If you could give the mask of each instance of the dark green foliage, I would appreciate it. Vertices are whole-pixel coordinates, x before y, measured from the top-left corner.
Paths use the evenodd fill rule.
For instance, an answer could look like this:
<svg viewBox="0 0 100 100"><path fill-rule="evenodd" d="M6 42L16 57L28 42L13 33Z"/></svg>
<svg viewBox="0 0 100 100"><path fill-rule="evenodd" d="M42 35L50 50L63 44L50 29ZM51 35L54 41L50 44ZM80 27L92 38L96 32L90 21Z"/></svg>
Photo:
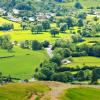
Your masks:
<svg viewBox="0 0 100 100"><path fill-rule="evenodd" d="M5 50L11 51L13 47L13 44L11 42L11 37L8 35L4 35L0 37L0 45L2 49L7 49Z"/></svg>
<svg viewBox="0 0 100 100"><path fill-rule="evenodd" d="M80 2L76 2L74 6L78 9L82 9L83 8Z"/></svg>
<svg viewBox="0 0 100 100"><path fill-rule="evenodd" d="M92 75L91 84L97 84L98 82L99 77L100 79L100 68L96 68L92 71Z"/></svg>
<svg viewBox="0 0 100 100"><path fill-rule="evenodd" d="M59 67L61 64L61 62L62 58L60 54L57 54L53 56L50 60L50 61L56 63Z"/></svg>
<svg viewBox="0 0 100 100"><path fill-rule="evenodd" d="M79 27L83 27L84 25L83 20L81 19L79 19L77 23L77 24Z"/></svg>
<svg viewBox="0 0 100 100"><path fill-rule="evenodd" d="M35 40L33 41L32 42L32 50L41 50L42 48L42 44L36 40Z"/></svg>
<svg viewBox="0 0 100 100"><path fill-rule="evenodd" d="M44 62L42 66L39 70L39 71L35 73L34 77L37 79L42 80L50 80L52 75L53 73L54 75L56 68L57 70L57 65L55 63L51 62Z"/></svg>
<svg viewBox="0 0 100 100"><path fill-rule="evenodd" d="M44 30L47 31L45 30L50 29L50 22L48 21L43 21L42 24Z"/></svg>
<svg viewBox="0 0 100 100"><path fill-rule="evenodd" d="M72 82L73 80L73 75L69 72L58 72L60 73L56 73L52 75L51 80L63 82L67 83L65 82Z"/></svg>
<svg viewBox="0 0 100 100"><path fill-rule="evenodd" d="M59 30L57 29L51 29L50 31L51 35L55 36L54 37L58 34L59 34Z"/></svg>
<svg viewBox="0 0 100 100"><path fill-rule="evenodd" d="M0 30L4 31L8 31L9 30L14 29L14 28L13 24L2 24L4 25L0 26Z"/></svg>
<svg viewBox="0 0 100 100"><path fill-rule="evenodd" d="M60 30L61 32L65 32L67 28L68 28L66 23L62 23L60 26Z"/></svg>
<svg viewBox="0 0 100 100"><path fill-rule="evenodd" d="M77 72L77 80L80 81L84 81L85 77L84 71L80 70L82 71Z"/></svg>
<svg viewBox="0 0 100 100"><path fill-rule="evenodd" d="M31 32L34 33L38 34L42 32L43 30L43 26L40 24L38 24L31 27Z"/></svg>
<svg viewBox="0 0 100 100"><path fill-rule="evenodd" d="M46 40L42 42L43 47L46 47L44 48L48 47L50 43L48 42L50 41L46 41Z"/></svg>
<svg viewBox="0 0 100 100"><path fill-rule="evenodd" d="M17 4L15 8L19 10L32 10L32 7L25 3L20 3L18 4Z"/></svg>

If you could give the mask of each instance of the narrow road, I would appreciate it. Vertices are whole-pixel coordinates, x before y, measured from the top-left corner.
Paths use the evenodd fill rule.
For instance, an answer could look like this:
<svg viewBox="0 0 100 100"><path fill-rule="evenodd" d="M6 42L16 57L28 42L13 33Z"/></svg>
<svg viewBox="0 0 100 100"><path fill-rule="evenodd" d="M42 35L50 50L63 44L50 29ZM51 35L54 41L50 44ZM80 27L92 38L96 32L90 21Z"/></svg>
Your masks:
<svg viewBox="0 0 100 100"><path fill-rule="evenodd" d="M40 100L59 100L59 96L65 91L63 90L66 90L70 88L74 88L83 87L96 88L100 88L100 85L83 85L85 84L81 85L78 84L74 85L75 84L71 85L73 84L68 84L59 82L51 81L40 81L40 83L41 83L48 86L51 90L52 91L47 92L41 96ZM36 95L33 94L31 98L29 99L31 100L35 100L36 96Z"/></svg>
<svg viewBox="0 0 100 100"><path fill-rule="evenodd" d="M52 45L49 45L49 47L45 48L49 57L52 58L53 55L52 50Z"/></svg>
<svg viewBox="0 0 100 100"><path fill-rule="evenodd" d="M59 95L63 93L64 90L71 88L77 87L77 86L69 84L62 83L58 82L51 82L47 81L49 82L42 82L51 88L51 92L50 90L49 92L44 94L42 98L39 100L58 100Z"/></svg>

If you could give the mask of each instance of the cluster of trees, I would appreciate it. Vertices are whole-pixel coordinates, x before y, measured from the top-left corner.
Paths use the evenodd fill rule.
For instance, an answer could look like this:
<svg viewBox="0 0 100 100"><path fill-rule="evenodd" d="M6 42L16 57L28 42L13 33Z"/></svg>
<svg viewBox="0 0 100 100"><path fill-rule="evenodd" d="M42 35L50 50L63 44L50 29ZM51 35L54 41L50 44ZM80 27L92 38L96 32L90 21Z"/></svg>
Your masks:
<svg viewBox="0 0 100 100"><path fill-rule="evenodd" d="M40 68L37 68L35 71L34 77L39 80L47 80L58 81L63 82L67 83L65 82L69 82L80 81L78 82L83 81L92 81L89 83L93 84L97 84L98 83L98 79L100 79L100 68L94 67L87 67L85 66L81 68L77 68L75 70L75 68L73 69L65 67L64 68L59 66L59 65L51 60L50 61L46 61L40 64ZM73 71L77 71L77 73L73 74L72 73ZM61 70L62 69L64 70Z"/></svg>
<svg viewBox="0 0 100 100"><path fill-rule="evenodd" d="M14 29L14 25L12 24L4 24L0 26L0 31L7 31L13 29Z"/></svg>
<svg viewBox="0 0 100 100"><path fill-rule="evenodd" d="M15 8L19 10L32 10L32 6L28 4L24 3L20 3L16 5Z"/></svg>
<svg viewBox="0 0 100 100"><path fill-rule="evenodd" d="M3 49L7 49L5 50L11 51L13 48L13 44L11 42L11 37L8 35L2 35L4 36L0 36L0 47Z"/></svg>
<svg viewBox="0 0 100 100"><path fill-rule="evenodd" d="M56 40L52 48L54 51L55 52L57 52L54 54L59 54L64 58L72 56L73 57L88 56L93 56L100 57L100 44L98 43L93 44L95 45L83 44L79 45L75 44L73 44L76 43L78 41L78 39L77 41L76 34L74 38L76 38L76 39L73 39L74 42L75 43L72 42L67 40L68 41L63 40L59 39L61 40ZM67 53L71 56L64 56L62 55L67 55ZM81 41L82 41L81 37L79 40ZM64 51L65 50L67 51Z"/></svg>
<svg viewBox="0 0 100 100"><path fill-rule="evenodd" d="M0 84L12 82L12 79L10 75L6 76L2 76L4 75L0 72Z"/></svg>
<svg viewBox="0 0 100 100"><path fill-rule="evenodd" d="M49 42L45 40L46 41L40 42L39 42L36 40L31 40L33 41L27 40L20 42L20 47L24 49L28 49L37 50L42 50L40 49L45 48L49 46Z"/></svg>
<svg viewBox="0 0 100 100"><path fill-rule="evenodd" d="M41 32L46 31L51 28L50 23L50 22L46 20L46 21L41 22L43 23L39 23L35 25L33 25L35 24L31 25L31 31L32 33L36 33L37 34Z"/></svg>
<svg viewBox="0 0 100 100"><path fill-rule="evenodd" d="M95 44L91 46L92 45L88 45L84 44L80 46L77 46L77 52L81 52L84 51L86 52L88 56L93 56L100 57L100 44Z"/></svg>

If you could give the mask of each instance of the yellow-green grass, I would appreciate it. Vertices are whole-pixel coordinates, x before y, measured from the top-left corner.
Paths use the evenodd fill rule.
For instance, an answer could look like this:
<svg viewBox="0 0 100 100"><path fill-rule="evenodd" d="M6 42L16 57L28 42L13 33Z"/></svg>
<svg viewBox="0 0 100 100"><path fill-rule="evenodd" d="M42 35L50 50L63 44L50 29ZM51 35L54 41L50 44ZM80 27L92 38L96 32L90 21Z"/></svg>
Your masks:
<svg viewBox="0 0 100 100"><path fill-rule="evenodd" d="M68 33L61 33L58 35L55 36L57 37L53 37L50 33L51 32L44 32L40 34L31 34L33 33L29 30L20 30L18 31L10 31L4 32L0 32L0 35L9 34L11 37L12 41L16 41L14 40L18 41L29 40L35 40L42 41L47 40L51 42L53 42L57 39L61 38L66 39L70 36L69 35Z"/></svg>
<svg viewBox="0 0 100 100"><path fill-rule="evenodd" d="M73 60L71 64L67 64L66 66L73 67L78 67L76 66L83 67L84 65L93 66L100 66L100 58L94 57L86 56L84 57L73 57Z"/></svg>
<svg viewBox="0 0 100 100"><path fill-rule="evenodd" d="M35 82L33 83L16 83L8 84L0 86L0 100L29 100L29 99L34 93L34 96L40 94L41 95L46 92L50 90L50 88L47 88L49 87L39 82Z"/></svg>
<svg viewBox="0 0 100 100"><path fill-rule="evenodd" d="M59 100L99 100L100 98L100 89L94 88L78 87L80 88L74 88L66 90L60 97Z"/></svg>
<svg viewBox="0 0 100 100"><path fill-rule="evenodd" d="M0 56L10 56L15 55L14 57L8 58L4 58L0 59L0 72L1 72L5 75L9 75L9 74L13 77L24 79L27 78L32 78L33 74L34 74L34 70L38 67L39 67L39 64L45 60L47 60L48 56L47 57L46 51L43 50L39 51L35 51L24 49L22 49L18 47L14 47L13 50L14 51L10 53L4 50L0 49Z"/></svg>
<svg viewBox="0 0 100 100"><path fill-rule="evenodd" d="M20 24L20 23L13 22L8 20L1 17L0 18L0 25L7 23L8 24L13 24L14 25L14 29L21 29Z"/></svg>
<svg viewBox="0 0 100 100"><path fill-rule="evenodd" d="M100 5L100 1L98 0L78 0L82 5L84 8L85 9L89 8L90 7L95 7ZM68 2L64 3L66 2L62 3L58 3L58 5L61 5L65 7L70 7L74 6L74 5L77 0L75 0L71 2Z"/></svg>

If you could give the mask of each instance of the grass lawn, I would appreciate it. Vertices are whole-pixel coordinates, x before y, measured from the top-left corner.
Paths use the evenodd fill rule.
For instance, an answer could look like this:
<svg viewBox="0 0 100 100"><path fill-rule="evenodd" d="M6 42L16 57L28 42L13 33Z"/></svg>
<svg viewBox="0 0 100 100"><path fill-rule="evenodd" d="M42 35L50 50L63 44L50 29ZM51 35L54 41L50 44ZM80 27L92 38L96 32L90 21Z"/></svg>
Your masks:
<svg viewBox="0 0 100 100"><path fill-rule="evenodd" d="M62 3L58 3L58 5L61 5L67 7L74 7L75 2L79 1L83 6L85 10L86 9L90 7L94 7L99 6L100 2L99 0L75 0L71 2L68 2L64 3L66 2Z"/></svg>
<svg viewBox="0 0 100 100"><path fill-rule="evenodd" d="M67 66L74 67L78 66L82 67L83 65L94 66L100 66L100 58L87 56L85 57L73 57L73 62L72 63L67 65Z"/></svg>
<svg viewBox="0 0 100 100"><path fill-rule="evenodd" d="M15 57L9 58L4 58L0 59L0 71L5 75L9 75L9 74L13 77L22 78L20 79L27 78L31 78L34 72L35 68L39 66L39 64L45 60L46 58L47 60L47 56L46 51L43 50L39 51L35 51L24 49L22 49L18 47L14 47L13 52L11 53L6 52L8 51L2 50L0 48L0 56L4 56L15 55ZM29 54L31 55L26 55Z"/></svg>
<svg viewBox="0 0 100 100"><path fill-rule="evenodd" d="M21 29L20 24L20 23L13 22L8 20L1 17L0 18L0 25L7 23L8 24L13 24L14 25L14 29Z"/></svg>
<svg viewBox="0 0 100 100"><path fill-rule="evenodd" d="M50 90L47 86L42 84L39 82L35 82L33 83L20 83L8 84L0 86L0 100L29 100L30 97L34 94L34 95L41 94L42 94Z"/></svg>
<svg viewBox="0 0 100 100"><path fill-rule="evenodd" d="M50 33L49 32L45 32L41 34L32 34L30 30L21 30L17 31L10 31L4 32L0 32L0 35L9 34L10 34L12 41L16 41L14 40L18 41L29 40L35 40L42 41L47 40L51 42L53 42L57 39L61 38L66 39L69 37L69 34L65 33L61 33L55 37L52 37Z"/></svg>
<svg viewBox="0 0 100 100"><path fill-rule="evenodd" d="M59 100L99 100L100 98L100 89L90 88L81 87L79 88L74 88L66 90L64 94L62 94Z"/></svg>

